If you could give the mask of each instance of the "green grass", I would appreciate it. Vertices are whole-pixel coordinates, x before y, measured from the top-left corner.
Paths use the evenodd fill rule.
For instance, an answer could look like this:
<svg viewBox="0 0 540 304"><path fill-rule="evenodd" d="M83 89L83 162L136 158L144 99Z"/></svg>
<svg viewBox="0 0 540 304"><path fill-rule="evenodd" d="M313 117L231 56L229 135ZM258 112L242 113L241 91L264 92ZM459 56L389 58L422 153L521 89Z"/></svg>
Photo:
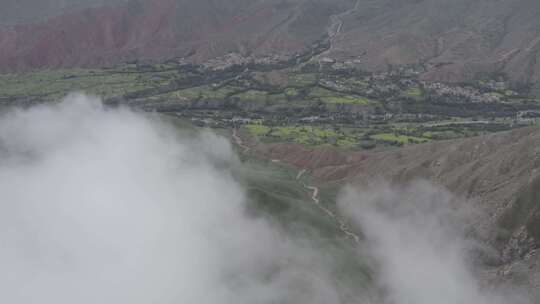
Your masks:
<svg viewBox="0 0 540 304"><path fill-rule="evenodd" d="M293 168L268 164L253 160L246 160L234 174L246 190L248 215L257 217L268 218L270 222L280 228L278 232L286 234L289 240L299 240L301 244L314 247L320 252L326 267L332 270L339 292L346 297L350 297L350 301L357 298L356 293L361 294L371 288L372 272L361 255L358 255L356 250L351 241L345 238L336 221L317 208L309 198L309 192L295 178L298 171ZM328 195L329 200L326 204L335 206L335 195Z"/></svg>
<svg viewBox="0 0 540 304"><path fill-rule="evenodd" d="M348 149L355 149L359 148L368 149L375 148L375 145L399 145L423 143L433 140L445 139L444 136L453 137L458 136L450 132L437 132L431 131L423 132L413 126L398 126L379 128L357 128L337 127L333 125L314 125L302 124L279 126L270 126L259 123L253 123L244 126L249 133L263 141L270 142L292 142L304 145L315 146L319 146L328 145ZM370 148L363 148L362 143L372 141L373 146Z"/></svg>
<svg viewBox="0 0 540 304"><path fill-rule="evenodd" d="M367 105L374 104L374 101L371 100L365 97L349 96L329 96L325 97L322 97L319 99L325 103L332 104L346 104L363 105Z"/></svg>
<svg viewBox="0 0 540 304"><path fill-rule="evenodd" d="M288 81L288 85L292 87L304 87L311 86L315 85L318 81L318 75L314 73L308 73L304 74L293 74L289 75Z"/></svg>
<svg viewBox="0 0 540 304"><path fill-rule="evenodd" d="M308 96L312 98L316 98L318 99L324 97L330 97L338 95L338 93L336 93L327 89L319 87L313 87L309 92Z"/></svg>
<svg viewBox="0 0 540 304"><path fill-rule="evenodd" d="M104 97L118 96L149 88L159 87L167 84L173 79L181 77L173 72L167 71L151 73L133 73L110 69L105 70L83 69L66 69L62 70L44 70L35 72L18 74L8 74L0 75L0 97L39 96L46 100L52 100L60 98L72 91L82 91L87 93Z"/></svg>
<svg viewBox="0 0 540 304"><path fill-rule="evenodd" d="M418 87L410 87L412 88L408 88L404 93L403 92L404 96L417 100L423 99L424 95L422 90Z"/></svg>
<svg viewBox="0 0 540 304"><path fill-rule="evenodd" d="M356 147L359 141L358 134L354 134L343 130L337 130L330 126L291 125L287 126L276 126L272 127L259 124L248 124L244 126L249 133L263 140L275 142L292 142L305 145L331 145L346 148L351 148Z"/></svg>
<svg viewBox="0 0 540 304"><path fill-rule="evenodd" d="M327 104L344 104L365 105L369 105L376 104L376 102L365 97L359 96L355 96L343 94L319 87L313 87L308 94L308 98L320 101Z"/></svg>
<svg viewBox="0 0 540 304"><path fill-rule="evenodd" d="M266 101L268 96L268 93L264 91L253 90L249 90L244 92L233 95L232 98L235 99L242 101Z"/></svg>
<svg viewBox="0 0 540 304"><path fill-rule="evenodd" d="M486 93L490 96L501 99L505 99L506 96L505 95L498 92L488 92L490 93Z"/></svg>
<svg viewBox="0 0 540 304"><path fill-rule="evenodd" d="M293 141L300 144L318 145L330 143L333 138L337 137L338 134L333 130L319 127L307 126L286 126L284 127L277 127L272 129L270 136L289 141Z"/></svg>
<svg viewBox="0 0 540 304"><path fill-rule="evenodd" d="M345 80L345 84L349 86L353 87L357 89L362 89L364 90L369 88L369 83L366 81L362 79L352 78Z"/></svg>
<svg viewBox="0 0 540 304"><path fill-rule="evenodd" d="M282 103L287 101L287 96L284 94L270 94L266 95L266 101L268 101L270 103L275 104Z"/></svg>
<svg viewBox="0 0 540 304"><path fill-rule="evenodd" d="M422 137L432 140L438 140L453 139L461 137L462 135L453 131L450 130L446 131L429 131L422 133Z"/></svg>
<svg viewBox="0 0 540 304"><path fill-rule="evenodd" d="M343 136L339 138L338 137L336 144L337 146L345 148L352 148L357 146L358 145L358 141L356 138L352 137L349 137Z"/></svg>
<svg viewBox="0 0 540 304"><path fill-rule="evenodd" d="M378 134L372 135L371 138L378 141L389 142L395 142L400 144L417 143L421 143L429 141L427 140L429 139L419 137L403 135L392 133L380 133Z"/></svg>
<svg viewBox="0 0 540 304"><path fill-rule="evenodd" d="M259 136L264 136L268 134L270 132L271 128L267 126L265 126L261 124L248 124L244 126L252 135Z"/></svg>
<svg viewBox="0 0 540 304"><path fill-rule="evenodd" d="M184 98L190 100L217 100L224 99L239 89L235 87L227 87L215 88L209 85L205 85L176 91L168 94L169 98L170 97Z"/></svg>
<svg viewBox="0 0 540 304"><path fill-rule="evenodd" d="M286 88L284 92L285 96L290 97L294 97L298 95L299 93L298 89L294 88L290 87L292 88Z"/></svg>
<svg viewBox="0 0 540 304"><path fill-rule="evenodd" d="M287 241L291 241L307 248L313 248L320 252L320 262L324 264L332 274L340 295L350 298L349 302L357 298L357 293L361 294L371 287L372 279L372 272L363 256L357 253L357 249L350 240L346 239L337 222L319 209L310 198L310 192L296 178L299 169L282 164L278 164L253 157L242 157L242 161L231 166L230 171L236 182L240 184L245 195L243 206L246 216L257 221L264 220L264 224L272 227L272 231L276 232L279 237L286 237ZM334 187L330 188L319 185L321 189L320 193L321 203L334 211L336 196L340 188ZM182 125L185 120L181 120L178 126L178 132L184 133ZM196 132L200 129L187 126L189 133ZM303 178L304 182L312 183L308 173ZM178 119L174 116L166 116L167 120Z"/></svg>

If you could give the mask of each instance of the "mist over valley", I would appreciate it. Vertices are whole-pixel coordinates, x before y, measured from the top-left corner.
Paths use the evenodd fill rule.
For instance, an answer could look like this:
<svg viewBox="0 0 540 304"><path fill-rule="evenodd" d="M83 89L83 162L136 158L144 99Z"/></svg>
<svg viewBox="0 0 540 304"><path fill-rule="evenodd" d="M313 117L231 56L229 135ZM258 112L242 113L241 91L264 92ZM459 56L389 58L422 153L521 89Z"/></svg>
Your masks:
<svg viewBox="0 0 540 304"><path fill-rule="evenodd" d="M95 303L114 304L223 303L502 304L531 304L540 302L540 107L537 58L539 37L538 2L530 0L433 0L411 1L371 0L108 0L0 0L0 268L0 303Z"/></svg>

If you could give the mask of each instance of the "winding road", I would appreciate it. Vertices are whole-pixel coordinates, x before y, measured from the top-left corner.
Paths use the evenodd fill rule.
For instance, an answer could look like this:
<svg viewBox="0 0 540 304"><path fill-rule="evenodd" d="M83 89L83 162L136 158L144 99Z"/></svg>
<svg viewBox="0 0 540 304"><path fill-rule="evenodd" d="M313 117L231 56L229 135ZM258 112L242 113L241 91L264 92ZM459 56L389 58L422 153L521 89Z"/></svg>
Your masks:
<svg viewBox="0 0 540 304"><path fill-rule="evenodd" d="M298 173L296 177L296 181L300 183L303 187L311 192L311 199L314 204L328 216L333 220L339 225L339 229L343 232L346 237L352 239L356 244L360 243L360 239L358 235L351 231L346 221L338 216L333 212L327 208L323 206L320 202L319 193L320 191L318 187L306 184L301 180L302 176L307 172L306 168L298 171ZM244 143L242 139L238 134L237 128L234 128L232 132L232 137L236 145L242 149L242 153L247 153L252 149ZM272 160L272 162L279 162L279 160Z"/></svg>
<svg viewBox="0 0 540 304"><path fill-rule="evenodd" d="M315 205L325 213L331 218L339 224L339 228L346 236L348 238L352 239L356 244L360 243L360 238L358 235L351 231L346 221L338 216L333 212L320 204L319 193L319 188L315 186L308 185L300 181L301 177L308 171L305 169L301 169L296 177L297 181L301 182L301 183L305 189L312 191L312 195L311 198Z"/></svg>

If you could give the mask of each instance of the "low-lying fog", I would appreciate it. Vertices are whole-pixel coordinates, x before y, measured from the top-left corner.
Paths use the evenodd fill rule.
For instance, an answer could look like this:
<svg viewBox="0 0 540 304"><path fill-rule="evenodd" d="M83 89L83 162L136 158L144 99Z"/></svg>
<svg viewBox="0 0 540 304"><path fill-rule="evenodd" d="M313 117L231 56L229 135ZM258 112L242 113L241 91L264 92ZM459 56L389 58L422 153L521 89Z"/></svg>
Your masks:
<svg viewBox="0 0 540 304"><path fill-rule="evenodd" d="M250 218L245 211L246 198L243 189L231 176L223 162L235 167L240 165L227 139L207 133L193 137L184 137L156 115L103 107L99 100L82 95L70 95L61 103L11 111L0 116L0 303L100 304L239 303L343 303L331 257L308 240L293 239L262 218ZM358 254L371 261L381 300L360 296L354 302L363 303L427 304L516 303L495 294L483 291L469 269L466 246L456 222L443 220L450 218L449 194L423 182L406 189L377 188L363 191L347 190L340 202L340 208L365 235L367 240L358 247Z"/></svg>

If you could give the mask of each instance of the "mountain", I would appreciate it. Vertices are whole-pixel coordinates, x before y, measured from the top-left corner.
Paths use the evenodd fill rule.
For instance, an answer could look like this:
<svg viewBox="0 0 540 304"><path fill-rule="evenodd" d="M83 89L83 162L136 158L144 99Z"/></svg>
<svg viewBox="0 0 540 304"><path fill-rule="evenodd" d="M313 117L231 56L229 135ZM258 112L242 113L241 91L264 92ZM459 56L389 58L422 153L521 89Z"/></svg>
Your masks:
<svg viewBox="0 0 540 304"><path fill-rule="evenodd" d="M533 0L401 0L338 0L268 0L260 1L234 0L225 2L209 0L194 1L184 0L137 0L108 2L97 0L61 1L4 0L0 24L5 24L0 33L0 70L13 71L49 67L98 66L138 59L168 59L174 57L189 57L191 61L199 62L234 52L244 55L270 56L294 54L307 48L333 31L332 48L324 55L335 59L351 61L365 71L382 71L391 66L418 65L423 66L422 79L428 81L465 82L487 75L503 76L515 84L528 87L538 93L537 83L540 78L540 68L537 64L540 39L540 2Z"/></svg>
<svg viewBox="0 0 540 304"><path fill-rule="evenodd" d="M0 32L0 70L16 71L48 67L99 66L134 60L158 60L189 56L191 61L203 61L232 52L263 55L290 54L306 48L322 37L330 16L350 5L350 1L340 1L320 0L316 1L298 0L291 1L277 0L258 1L234 0L225 2L212 0L193 1L185 0L131 0L131 1L88 8L59 14L44 21L30 22L2 28Z"/></svg>
<svg viewBox="0 0 540 304"><path fill-rule="evenodd" d="M401 187L421 178L449 191L476 211L470 237L480 239L486 247L479 249L478 263L486 267L486 286L493 280L514 283L529 289L535 299L540 299L540 129L536 126L540 121L540 66L537 61L540 48L540 3L536 0L114 0L0 0L0 112L61 100L69 92L80 91L100 97L108 107L124 106L150 112L160 112L184 119L197 126L215 128L226 134L230 129L245 161L259 158L284 170L275 180L290 187L289 192L323 207L321 215L347 233L347 226L338 219L335 193L347 183L360 189L380 179ZM264 177L265 189L253 193L279 210L281 192ZM286 221L297 224L293 216Z"/></svg>
<svg viewBox="0 0 540 304"><path fill-rule="evenodd" d="M415 64L422 63L429 69L422 77L429 81L460 82L470 80L483 73L503 74L515 82L528 83L537 83L540 76L540 66L536 64L540 47L540 21L537 17L540 13L540 2L532 0L513 0L509 1L487 0L458 0L454 1L436 0L384 0L366 1L362 0L354 13L346 17L341 35L337 41L334 56L345 58L358 58L362 67L370 70L377 69L384 69L389 65Z"/></svg>

